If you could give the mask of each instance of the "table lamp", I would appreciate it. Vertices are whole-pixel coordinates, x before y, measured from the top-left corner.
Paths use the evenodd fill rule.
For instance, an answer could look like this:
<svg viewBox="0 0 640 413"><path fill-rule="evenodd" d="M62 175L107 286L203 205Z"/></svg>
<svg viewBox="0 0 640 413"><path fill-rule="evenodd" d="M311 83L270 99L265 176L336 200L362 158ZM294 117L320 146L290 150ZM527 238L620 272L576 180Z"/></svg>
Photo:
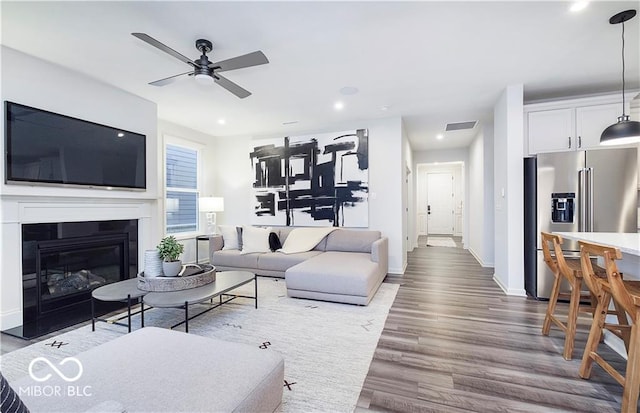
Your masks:
<svg viewBox="0 0 640 413"><path fill-rule="evenodd" d="M199 208L201 212L206 212L207 224L207 235L216 234L216 212L224 212L224 199L221 197L199 197Z"/></svg>

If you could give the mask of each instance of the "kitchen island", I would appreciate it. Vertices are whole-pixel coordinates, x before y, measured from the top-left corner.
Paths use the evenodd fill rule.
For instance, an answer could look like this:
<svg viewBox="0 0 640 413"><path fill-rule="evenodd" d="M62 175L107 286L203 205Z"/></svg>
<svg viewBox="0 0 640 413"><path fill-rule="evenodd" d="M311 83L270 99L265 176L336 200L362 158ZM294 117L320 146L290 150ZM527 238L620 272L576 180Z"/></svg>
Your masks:
<svg viewBox="0 0 640 413"><path fill-rule="evenodd" d="M619 271L623 273L624 279L631 280L640 280L640 233L617 233L575 232L555 232L564 238L579 241L585 241L619 248L622 253L622 259L616 261ZM604 331L605 339L605 343L621 355L626 358L626 350L622 340L608 331ZM613 316L609 315L606 322L617 323L617 319Z"/></svg>
<svg viewBox="0 0 640 413"><path fill-rule="evenodd" d="M636 279L640 280L640 233L620 233L598 232L555 232L563 238L580 241L585 241L619 248L623 256L621 260L616 261L619 270L625 274L625 279Z"/></svg>

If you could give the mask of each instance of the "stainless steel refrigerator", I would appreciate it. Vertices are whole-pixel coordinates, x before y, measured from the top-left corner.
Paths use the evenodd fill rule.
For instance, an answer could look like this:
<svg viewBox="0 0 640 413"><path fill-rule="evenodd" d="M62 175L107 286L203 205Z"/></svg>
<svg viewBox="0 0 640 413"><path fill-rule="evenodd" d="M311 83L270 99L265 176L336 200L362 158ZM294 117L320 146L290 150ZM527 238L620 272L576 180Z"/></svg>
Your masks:
<svg viewBox="0 0 640 413"><path fill-rule="evenodd" d="M601 149L600 150L539 154L534 158L525 158L524 164L525 194L524 201L525 243L525 288L528 294L539 299L549 298L553 280L553 275L543 260L540 232L637 232L638 165L636 148ZM565 256L580 256L577 241L564 240Z"/></svg>

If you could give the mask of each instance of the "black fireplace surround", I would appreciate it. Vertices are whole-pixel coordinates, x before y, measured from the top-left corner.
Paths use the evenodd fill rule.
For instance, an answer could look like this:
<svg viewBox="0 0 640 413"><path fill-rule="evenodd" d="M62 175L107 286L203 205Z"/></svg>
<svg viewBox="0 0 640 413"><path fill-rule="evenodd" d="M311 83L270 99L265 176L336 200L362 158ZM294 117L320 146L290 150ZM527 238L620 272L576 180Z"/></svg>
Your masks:
<svg viewBox="0 0 640 413"><path fill-rule="evenodd" d="M138 235L137 220L76 222L27 224L22 225L23 325L5 332L26 338L37 337L91 318L90 302L92 290L103 285L135 277L138 271ZM120 303L99 303L96 308L98 313L103 314L124 306Z"/></svg>

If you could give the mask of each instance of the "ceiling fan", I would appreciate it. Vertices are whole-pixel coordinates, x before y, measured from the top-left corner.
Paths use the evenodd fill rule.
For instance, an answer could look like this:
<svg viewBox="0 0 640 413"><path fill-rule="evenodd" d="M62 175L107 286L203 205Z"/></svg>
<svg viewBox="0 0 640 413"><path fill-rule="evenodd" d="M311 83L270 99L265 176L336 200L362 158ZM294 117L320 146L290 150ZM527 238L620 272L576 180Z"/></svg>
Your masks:
<svg viewBox="0 0 640 413"><path fill-rule="evenodd" d="M181 54L148 35L144 33L132 33L133 36L192 66L192 70L187 72L172 76L149 83L150 85L159 86L163 86L170 83L179 77L185 75L194 76L196 80L204 83L215 82L240 98L245 98L251 95L250 92L224 77L218 73L221 72L265 64L269 62L265 55L260 51L253 52L248 54L213 63L208 58L206 53L211 52L213 48L212 43L205 39L198 39L195 43L196 49L201 52L200 58L194 61Z"/></svg>

